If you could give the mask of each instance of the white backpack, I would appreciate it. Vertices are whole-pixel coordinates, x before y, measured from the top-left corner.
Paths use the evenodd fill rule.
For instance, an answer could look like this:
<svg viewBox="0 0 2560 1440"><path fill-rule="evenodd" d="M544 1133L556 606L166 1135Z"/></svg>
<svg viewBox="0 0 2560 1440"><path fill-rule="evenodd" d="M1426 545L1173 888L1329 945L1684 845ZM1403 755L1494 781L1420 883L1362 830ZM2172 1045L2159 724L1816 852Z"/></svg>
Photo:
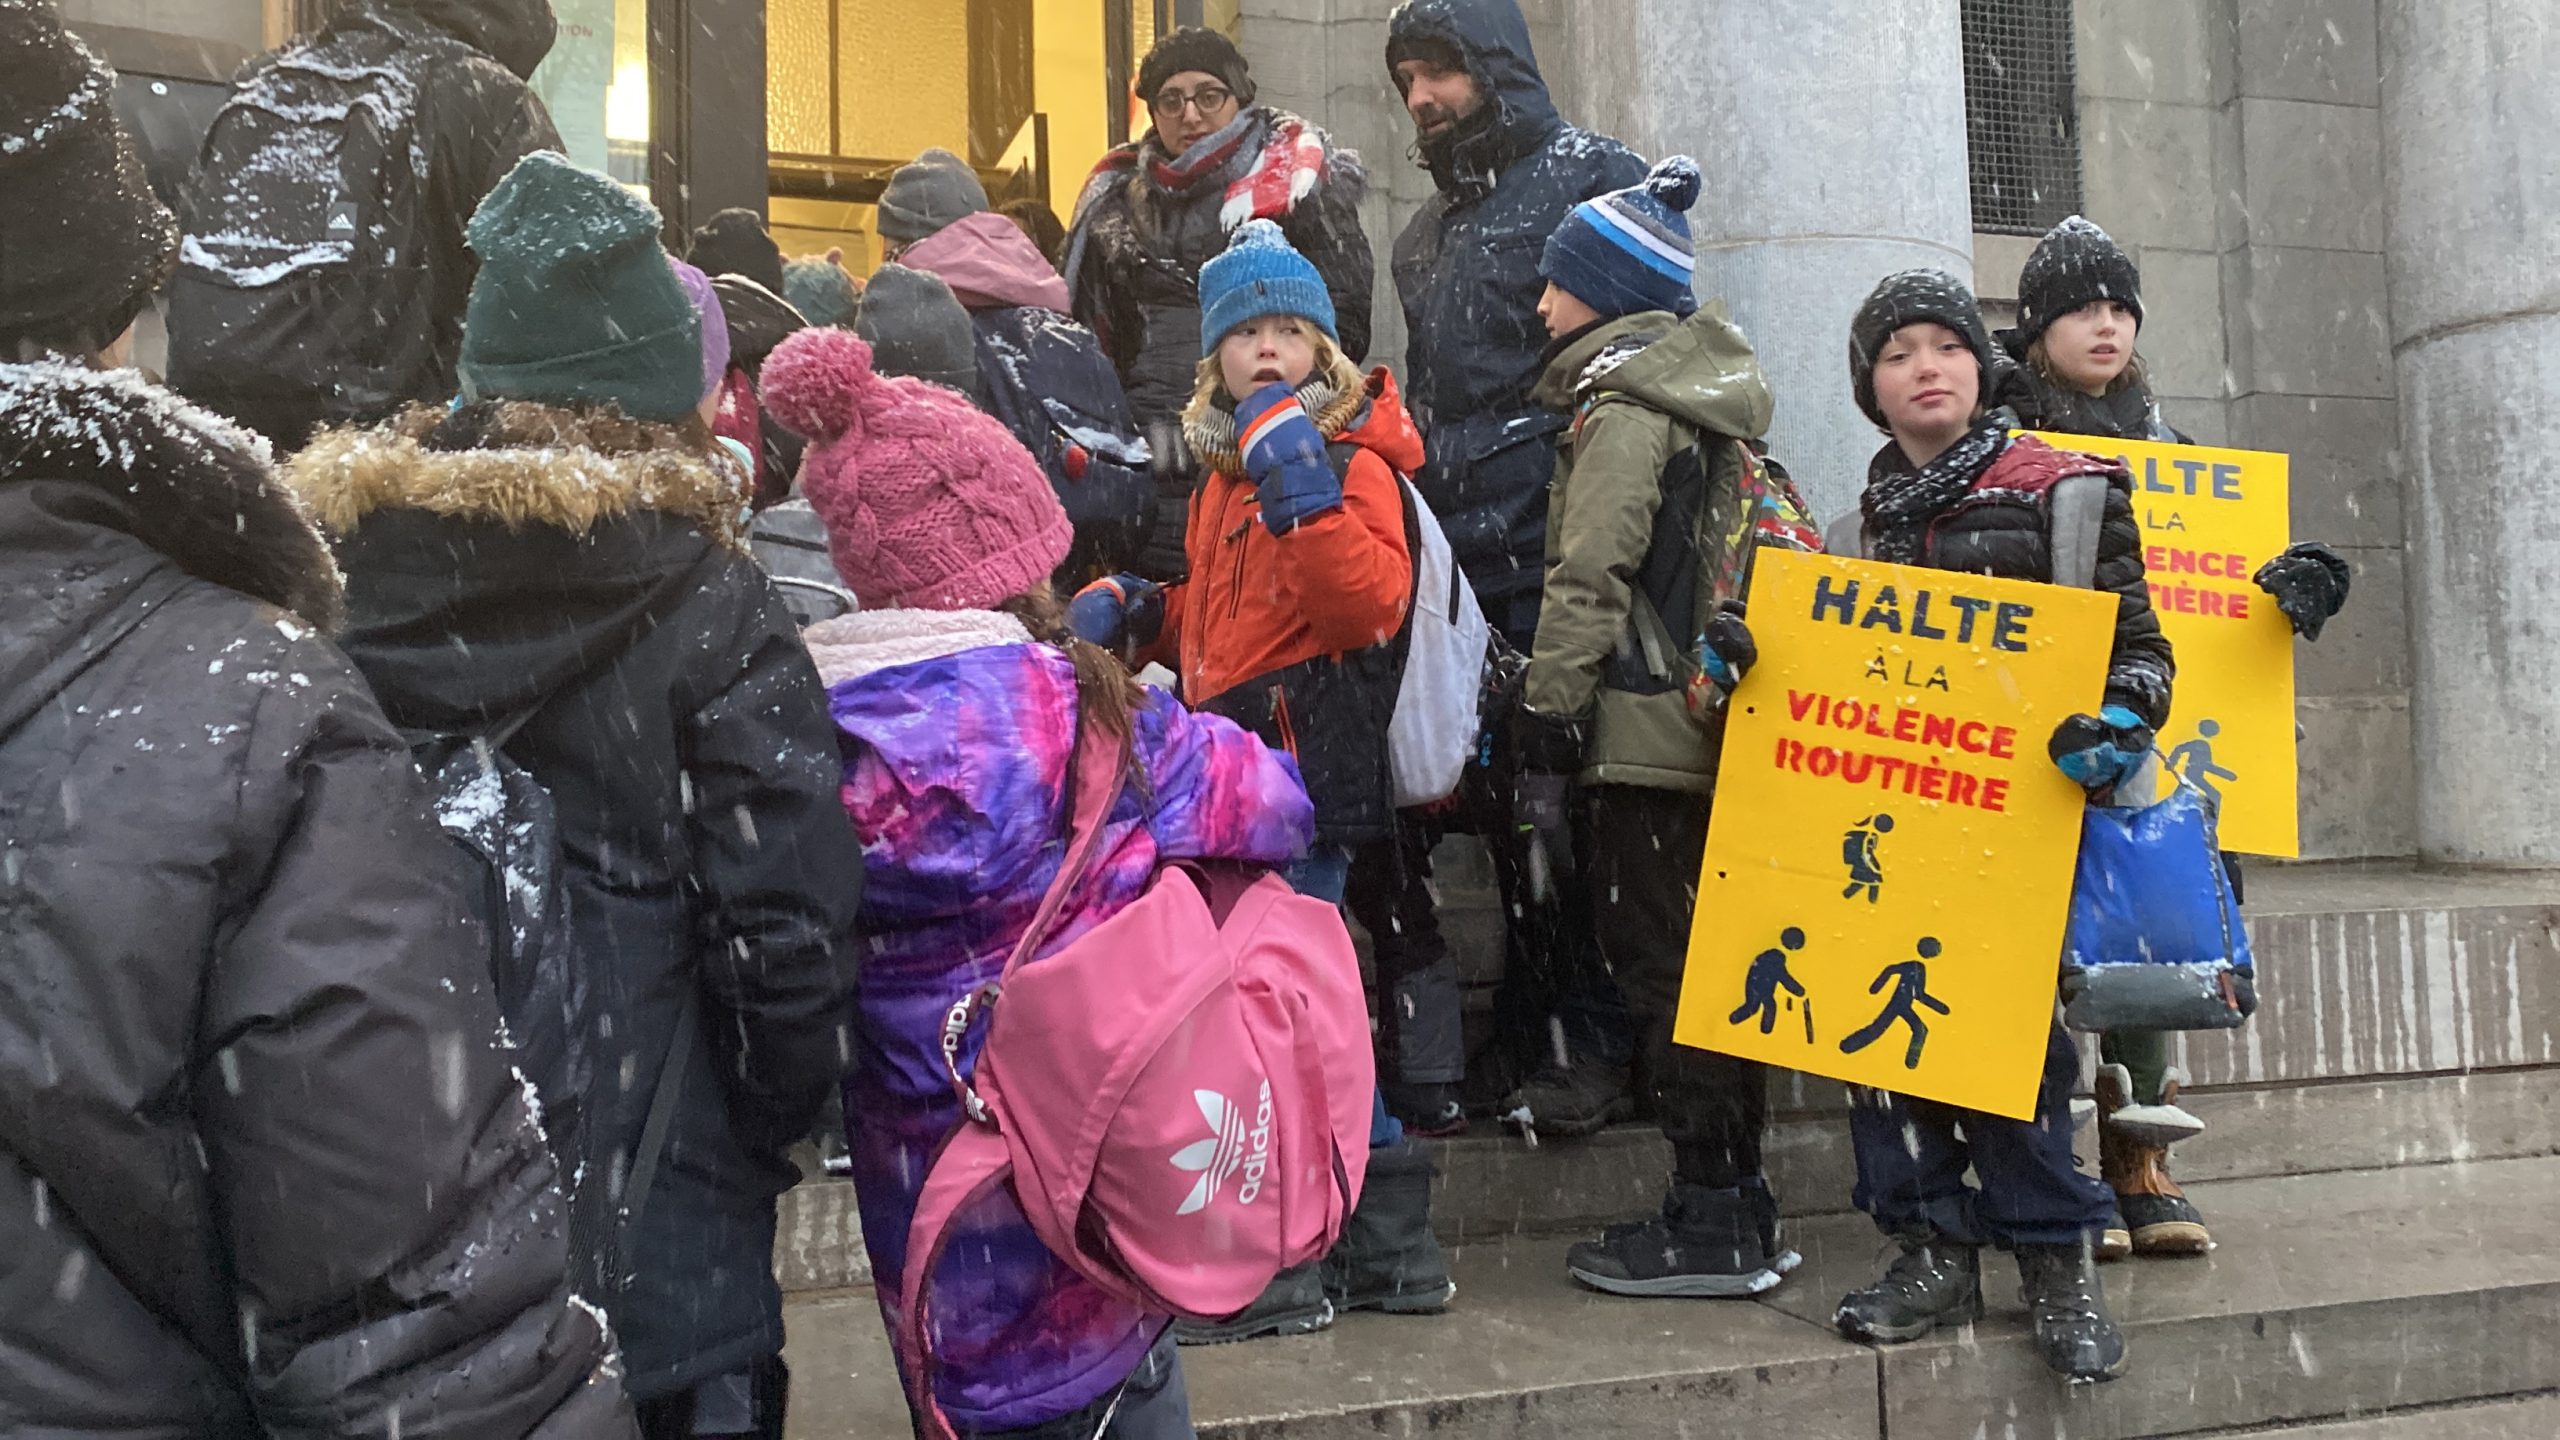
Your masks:
<svg viewBox="0 0 2560 1440"><path fill-rule="evenodd" d="M1407 655L1389 730L1390 767L1397 808L1434 804L1455 792L1479 736L1484 667L1490 639L1490 626L1433 512L1409 480L1401 481L1413 513L1415 589L1409 618Z"/></svg>

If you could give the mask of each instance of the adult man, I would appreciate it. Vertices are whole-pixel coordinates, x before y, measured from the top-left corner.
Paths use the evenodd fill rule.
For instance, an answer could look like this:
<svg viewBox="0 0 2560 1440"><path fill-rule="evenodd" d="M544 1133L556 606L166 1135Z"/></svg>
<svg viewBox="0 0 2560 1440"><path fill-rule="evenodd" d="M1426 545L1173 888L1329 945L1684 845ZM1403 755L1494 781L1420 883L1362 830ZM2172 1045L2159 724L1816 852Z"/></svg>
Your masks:
<svg viewBox="0 0 2560 1440"><path fill-rule="evenodd" d="M1392 267L1410 332L1406 394L1426 437L1427 462L1415 481L1436 512L1494 627L1521 652L1532 652L1541 596L1548 487L1566 417L1533 401L1549 341L1538 313L1542 248L1576 203L1641 182L1645 164L1622 144L1564 124L1540 75L1525 20L1514 0L1409 0L1391 17L1386 60L1417 128L1419 154L1439 189L1397 240ZM1580 886L1538 884L1545 870L1515 827L1501 826L1493 849L1506 915L1506 972L1497 1007L1504 1062L1541 1073L1502 1104L1548 1133L1585 1133L1628 1113L1628 1026L1619 1000L1591 954ZM1541 849L1552 863L1570 849L1559 824ZM1542 815L1561 816L1566 806L1536 806Z"/></svg>
<svg viewBox="0 0 2560 1440"><path fill-rule="evenodd" d="M1366 360L1375 266L1357 212L1367 179L1359 158L1298 117L1254 103L1255 87L1245 59L1225 35L1187 27L1163 36L1141 63L1137 91L1156 121L1144 137L1107 154L1090 177L1076 208L1065 269L1074 315L1095 331L1122 376L1137 422L1150 436L1173 430L1194 389L1201 348L1198 272L1249 219L1279 223L1292 248L1314 264L1332 299L1343 353L1356 362ZM1191 475L1181 466L1162 465L1156 523L1140 572L1153 581L1179 578Z"/></svg>
<svg viewBox="0 0 2560 1440"><path fill-rule="evenodd" d="M169 381L176 390L294 449L321 423L370 422L411 401L450 399L473 263L462 230L481 200L524 154L562 146L548 114L525 80L550 50L557 27L546 0L350 0L325 29L254 61L211 127L180 213L186 240L171 288Z"/></svg>

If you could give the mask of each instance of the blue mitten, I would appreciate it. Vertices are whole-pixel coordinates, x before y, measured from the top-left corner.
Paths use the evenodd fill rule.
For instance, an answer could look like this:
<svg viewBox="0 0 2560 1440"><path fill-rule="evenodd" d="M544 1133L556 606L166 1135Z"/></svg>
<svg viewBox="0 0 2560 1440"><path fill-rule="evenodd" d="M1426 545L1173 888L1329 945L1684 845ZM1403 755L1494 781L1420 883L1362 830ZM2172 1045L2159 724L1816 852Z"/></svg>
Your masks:
<svg viewBox="0 0 2560 1440"><path fill-rule="evenodd" d="M2074 714L2059 724L2047 749L2056 766L2093 796L2102 795L2133 773L2151 752L2154 738L2151 728L2124 706L2108 705L2098 715Z"/></svg>
<svg viewBox="0 0 2560 1440"><path fill-rule="evenodd" d="M1256 483L1263 522L1274 535L1285 534L1307 519L1343 507L1342 484L1328 460L1323 434L1302 407L1290 385L1274 382L1241 402L1236 409L1237 442L1248 474Z"/></svg>
<svg viewBox="0 0 2560 1440"><path fill-rule="evenodd" d="M1092 582L1079 591L1070 603L1067 616L1068 628L1080 639L1111 650L1127 646L1143 647L1154 643L1160 633L1164 612L1160 586L1134 575L1118 574Z"/></svg>

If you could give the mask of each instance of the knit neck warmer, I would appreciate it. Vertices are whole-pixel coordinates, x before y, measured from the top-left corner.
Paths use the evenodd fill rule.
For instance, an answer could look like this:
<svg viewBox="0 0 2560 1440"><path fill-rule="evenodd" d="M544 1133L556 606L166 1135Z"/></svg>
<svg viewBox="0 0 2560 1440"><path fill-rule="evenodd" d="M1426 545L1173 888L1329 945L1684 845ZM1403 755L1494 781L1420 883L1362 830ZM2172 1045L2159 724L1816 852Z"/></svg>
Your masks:
<svg viewBox="0 0 2560 1440"><path fill-rule="evenodd" d="M1183 419L1184 438L1198 460L1203 474L1214 472L1236 477L1245 473L1237 442L1234 400L1221 388L1209 404L1192 406ZM1357 428L1367 409L1368 389L1355 370L1347 381L1341 374L1314 374L1297 388L1296 397L1328 443Z"/></svg>
<svg viewBox="0 0 2560 1440"><path fill-rule="evenodd" d="M1238 178L1260 155L1264 137L1272 122L1272 112L1265 107L1247 107L1228 125L1195 143L1179 156L1167 156L1159 133L1151 130L1141 144L1141 167L1155 189L1168 196L1185 196L1213 179L1223 184Z"/></svg>
<svg viewBox="0 0 2560 1440"><path fill-rule="evenodd" d="M812 625L802 636L824 683L830 687L899 667L921 663L976 649L1030 643L1033 637L1020 619L1006 611L894 609L851 613Z"/></svg>
<svg viewBox="0 0 2560 1440"><path fill-rule="evenodd" d="M2014 419L2004 410L1995 410L1929 463L1913 469L1897 443L1887 445L1871 463L1867 485L1861 502L1869 558L1892 563L1920 565L1927 526L1963 499L1986 470L2007 448Z"/></svg>
<svg viewBox="0 0 2560 1440"><path fill-rule="evenodd" d="M2073 387L2056 383L2028 367L2024 377L2033 394L2039 422L2036 428L2063 433L2129 440L2164 439L2166 429L2147 386L2130 383L2099 397L2092 397Z"/></svg>

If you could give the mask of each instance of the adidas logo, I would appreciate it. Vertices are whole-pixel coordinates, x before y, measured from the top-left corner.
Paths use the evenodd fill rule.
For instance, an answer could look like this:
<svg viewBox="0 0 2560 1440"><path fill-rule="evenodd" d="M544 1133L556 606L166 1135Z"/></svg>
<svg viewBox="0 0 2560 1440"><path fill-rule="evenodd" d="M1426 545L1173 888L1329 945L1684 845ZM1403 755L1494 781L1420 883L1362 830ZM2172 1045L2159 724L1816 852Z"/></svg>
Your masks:
<svg viewBox="0 0 2560 1440"><path fill-rule="evenodd" d="M1258 1198L1269 1161L1272 1104L1270 1086L1267 1080L1261 1084L1257 1108L1249 1122L1242 1108L1215 1090L1195 1089L1193 1097L1209 1130L1209 1135L1182 1148L1171 1157L1171 1164L1180 1171L1198 1174L1198 1179L1177 1212L1177 1217L1201 1213L1219 1194L1227 1182L1241 1170L1244 1176L1236 1196L1238 1204L1252 1205Z"/></svg>

